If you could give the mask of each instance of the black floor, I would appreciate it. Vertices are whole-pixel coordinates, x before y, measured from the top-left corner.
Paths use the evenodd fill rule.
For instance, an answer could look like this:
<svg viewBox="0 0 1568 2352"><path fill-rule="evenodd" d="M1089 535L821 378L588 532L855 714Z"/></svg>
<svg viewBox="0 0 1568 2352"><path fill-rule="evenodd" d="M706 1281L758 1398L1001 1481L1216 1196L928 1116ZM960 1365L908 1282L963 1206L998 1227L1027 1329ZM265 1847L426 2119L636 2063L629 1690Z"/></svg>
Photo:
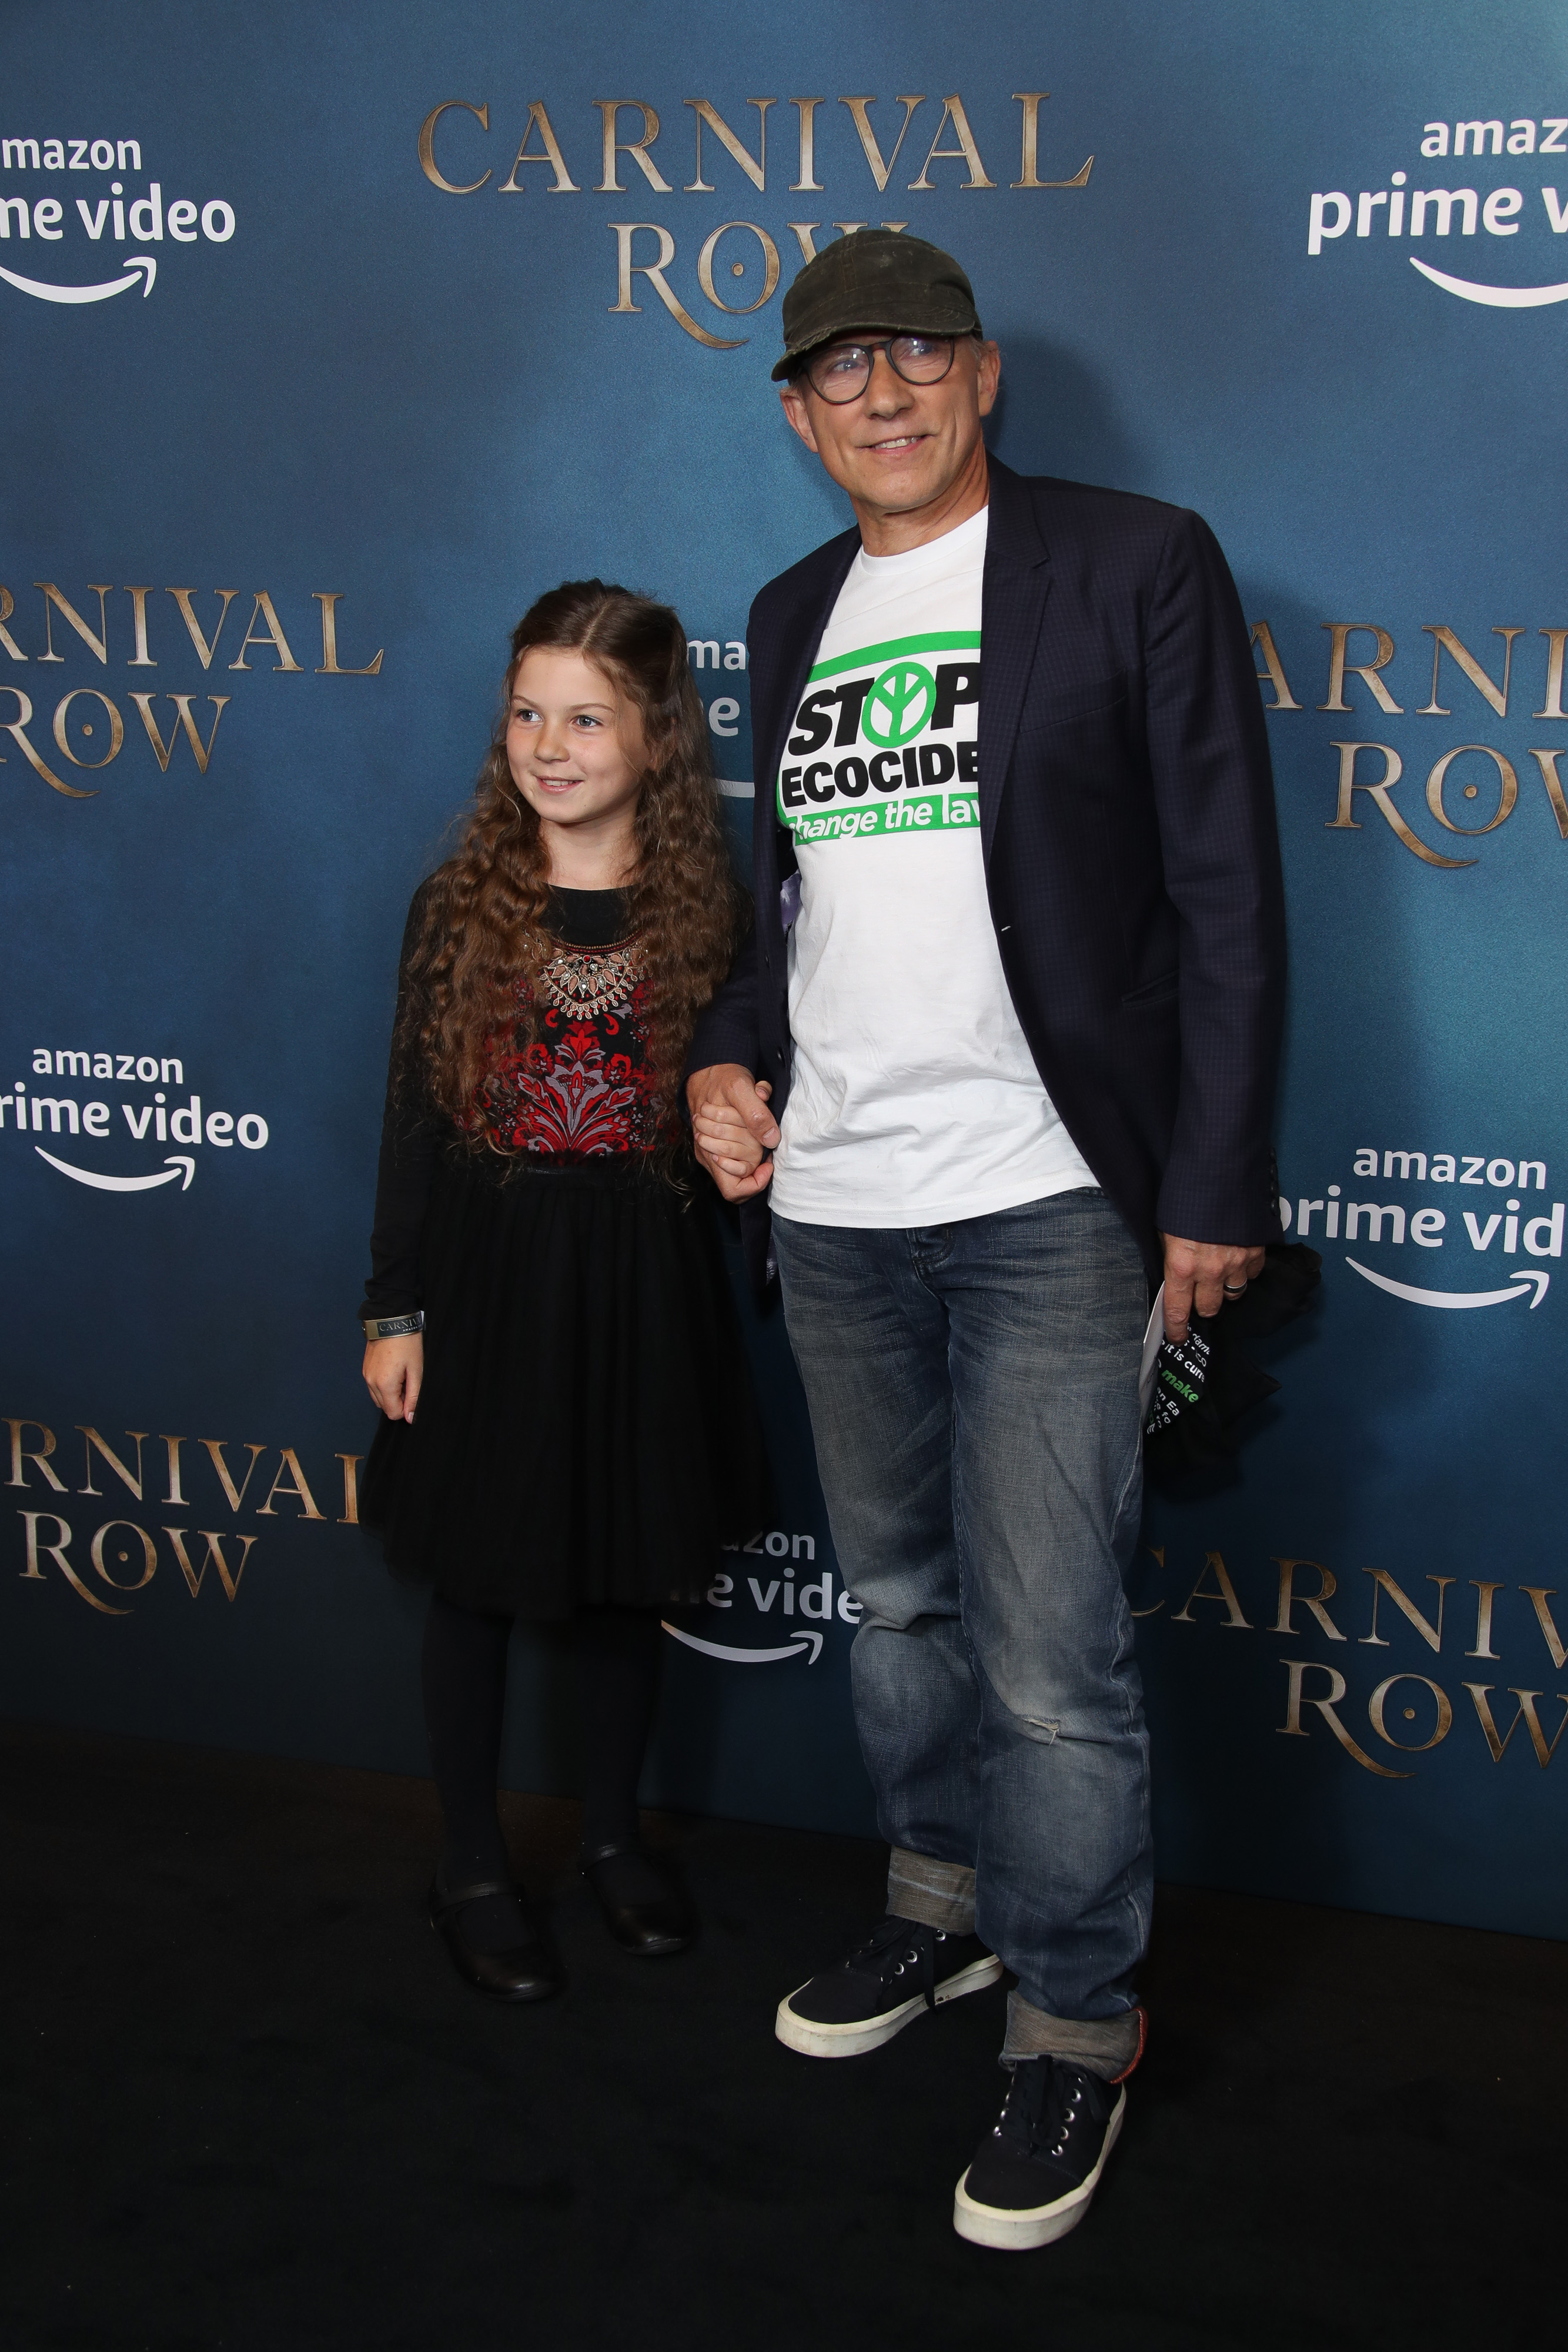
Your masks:
<svg viewBox="0 0 1568 2352"><path fill-rule="evenodd" d="M775 2001L882 1909L881 1852L859 1843L722 1823L659 1822L705 1912L699 1947L669 1963L622 1958L570 1874L575 1809L559 1801L510 1800L514 1851L553 1909L573 1981L564 2000L522 2011L490 2008L458 1984L421 1911L436 1819L423 1782L13 1725L0 1727L7 1892L0 1944L5 2114L0 2128L0 2340L10 2352L282 2352L676 2347L825 2352L1015 2346L1024 2352L1356 2347L1544 2352L1562 2341L1568 1947L1164 1888L1148 1979L1155 2027L1120 2148L1089 2221L1060 2247L1022 2257L981 2252L950 2232L951 2186L999 2101L1000 1990L958 2003L868 2058L830 2065L792 2056L770 2037Z"/></svg>

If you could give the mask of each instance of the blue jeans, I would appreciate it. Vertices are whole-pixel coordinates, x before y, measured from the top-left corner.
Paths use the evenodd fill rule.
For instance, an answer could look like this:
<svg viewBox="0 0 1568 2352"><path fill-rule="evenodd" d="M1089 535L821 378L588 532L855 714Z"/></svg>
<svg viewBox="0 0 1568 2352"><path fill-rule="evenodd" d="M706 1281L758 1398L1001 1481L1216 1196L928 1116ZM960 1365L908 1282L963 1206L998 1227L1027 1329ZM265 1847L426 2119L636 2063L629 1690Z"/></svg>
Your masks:
<svg viewBox="0 0 1568 2352"><path fill-rule="evenodd" d="M1050 2022L1074 2020L1103 2060L1136 2044L1134 1973L1145 1948L1152 1897L1148 1745L1124 1582L1142 1505L1137 1371L1149 1297L1139 1251L1103 1194L1082 1189L942 1227L905 1230L830 1227L773 1220L788 1329L809 1402L823 1490L841 1573L864 1612L851 1656L857 1727L892 1856L890 1910L980 1936L1017 1974L1025 2004L1048 2016L1009 2034L1009 2055L1034 2047L1074 2047Z"/></svg>

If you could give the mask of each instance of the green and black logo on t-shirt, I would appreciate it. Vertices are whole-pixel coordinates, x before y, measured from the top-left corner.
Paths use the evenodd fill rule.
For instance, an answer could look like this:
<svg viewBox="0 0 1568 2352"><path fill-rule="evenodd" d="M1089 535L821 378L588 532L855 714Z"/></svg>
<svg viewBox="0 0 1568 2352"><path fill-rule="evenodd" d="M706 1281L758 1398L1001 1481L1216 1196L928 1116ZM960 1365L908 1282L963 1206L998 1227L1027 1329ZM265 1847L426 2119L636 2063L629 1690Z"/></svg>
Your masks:
<svg viewBox="0 0 1568 2352"><path fill-rule="evenodd" d="M980 672L978 631L932 631L872 646L816 664L794 719L777 784L778 816L800 843L972 827L977 824L977 722Z"/></svg>

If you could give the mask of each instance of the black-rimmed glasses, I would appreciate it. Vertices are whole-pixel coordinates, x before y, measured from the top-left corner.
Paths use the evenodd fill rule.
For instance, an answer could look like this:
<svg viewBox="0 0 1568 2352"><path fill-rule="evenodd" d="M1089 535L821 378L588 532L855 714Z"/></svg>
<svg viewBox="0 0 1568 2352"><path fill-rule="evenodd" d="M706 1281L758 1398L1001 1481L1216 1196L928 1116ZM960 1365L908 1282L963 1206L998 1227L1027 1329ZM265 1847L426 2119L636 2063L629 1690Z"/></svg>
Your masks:
<svg viewBox="0 0 1568 2352"><path fill-rule="evenodd" d="M860 396L870 383L876 354L883 352L895 373L909 383L925 385L942 381L952 368L956 338L904 334L877 341L838 342L810 355L802 373L819 396L831 404L847 404Z"/></svg>

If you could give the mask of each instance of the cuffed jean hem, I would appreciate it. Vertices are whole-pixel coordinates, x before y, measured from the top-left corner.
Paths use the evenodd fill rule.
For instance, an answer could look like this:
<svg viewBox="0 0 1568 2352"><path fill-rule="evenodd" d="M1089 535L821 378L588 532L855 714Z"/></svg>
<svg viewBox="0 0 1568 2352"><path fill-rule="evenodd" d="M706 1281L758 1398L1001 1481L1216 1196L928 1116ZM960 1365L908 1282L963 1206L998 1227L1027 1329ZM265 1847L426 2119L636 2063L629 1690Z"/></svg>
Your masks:
<svg viewBox="0 0 1568 2352"><path fill-rule="evenodd" d="M920 1854L894 1846L891 1852L888 1876L888 1915L910 1919L950 1934L970 1935L975 1927L976 1871L970 1866Z"/></svg>
<svg viewBox="0 0 1568 2352"><path fill-rule="evenodd" d="M1068 2061L1112 2083L1132 2072L1142 2053L1145 2027L1145 2012L1138 2007L1106 2020L1079 2021L1059 2018L1031 2003L1016 1989L1009 1992L1005 2041L1000 2059L1003 2066L1043 2053Z"/></svg>

